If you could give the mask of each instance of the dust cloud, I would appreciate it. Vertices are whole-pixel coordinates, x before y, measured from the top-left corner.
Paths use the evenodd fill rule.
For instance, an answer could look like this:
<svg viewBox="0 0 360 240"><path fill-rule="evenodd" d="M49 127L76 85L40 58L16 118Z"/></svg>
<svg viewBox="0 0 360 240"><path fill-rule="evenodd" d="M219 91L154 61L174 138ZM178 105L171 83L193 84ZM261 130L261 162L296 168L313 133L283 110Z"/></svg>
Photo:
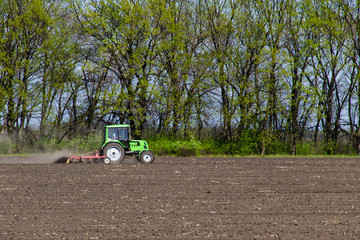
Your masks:
<svg viewBox="0 0 360 240"><path fill-rule="evenodd" d="M50 153L45 153L33 154L26 156L0 156L0 164L46 164L61 163L65 163L69 157L73 155L74 154L70 151L56 151L58 152Z"/></svg>

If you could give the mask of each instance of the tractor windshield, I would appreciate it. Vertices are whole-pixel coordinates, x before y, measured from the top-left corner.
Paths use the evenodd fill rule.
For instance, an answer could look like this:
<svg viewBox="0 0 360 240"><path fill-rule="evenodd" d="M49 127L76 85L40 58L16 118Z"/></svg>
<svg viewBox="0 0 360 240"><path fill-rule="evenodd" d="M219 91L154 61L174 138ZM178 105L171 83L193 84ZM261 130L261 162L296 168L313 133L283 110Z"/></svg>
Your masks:
<svg viewBox="0 0 360 240"><path fill-rule="evenodd" d="M117 141L124 140L129 140L129 137L128 128L108 128L108 140L119 140Z"/></svg>

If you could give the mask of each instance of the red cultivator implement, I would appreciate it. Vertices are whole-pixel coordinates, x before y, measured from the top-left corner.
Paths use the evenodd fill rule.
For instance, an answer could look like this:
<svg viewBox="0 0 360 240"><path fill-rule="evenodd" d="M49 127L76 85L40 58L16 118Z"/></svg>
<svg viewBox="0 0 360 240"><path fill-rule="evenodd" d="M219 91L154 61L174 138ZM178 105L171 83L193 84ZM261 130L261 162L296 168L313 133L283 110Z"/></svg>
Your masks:
<svg viewBox="0 0 360 240"><path fill-rule="evenodd" d="M69 158L66 162L67 163L74 163L83 162L92 163L97 162L106 158L106 156L101 156L97 150L78 156L74 155Z"/></svg>

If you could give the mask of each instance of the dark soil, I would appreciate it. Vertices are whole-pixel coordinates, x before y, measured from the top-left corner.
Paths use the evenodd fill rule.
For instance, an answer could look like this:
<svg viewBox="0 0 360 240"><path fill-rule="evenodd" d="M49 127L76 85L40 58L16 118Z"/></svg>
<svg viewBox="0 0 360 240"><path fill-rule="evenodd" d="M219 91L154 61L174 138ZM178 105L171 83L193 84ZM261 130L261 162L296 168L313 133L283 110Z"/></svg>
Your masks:
<svg viewBox="0 0 360 240"><path fill-rule="evenodd" d="M42 161L37 161L34 157L25 159L0 157L0 166L0 239L195 239L360 239L360 162L359 158L191 158L157 157L154 163L149 165L137 164L113 164L107 165L99 163L57 164L46 164Z"/></svg>

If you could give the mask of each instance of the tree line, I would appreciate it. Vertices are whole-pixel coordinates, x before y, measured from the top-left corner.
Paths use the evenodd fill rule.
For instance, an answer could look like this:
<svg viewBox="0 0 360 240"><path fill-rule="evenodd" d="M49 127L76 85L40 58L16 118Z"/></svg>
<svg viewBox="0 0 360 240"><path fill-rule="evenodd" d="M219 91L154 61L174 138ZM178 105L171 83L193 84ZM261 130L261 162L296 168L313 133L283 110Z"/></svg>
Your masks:
<svg viewBox="0 0 360 240"><path fill-rule="evenodd" d="M290 0L129 0L1 0L0 6L0 132L8 132L19 145L45 138L57 139L70 138L82 133L86 135L106 124L127 122L131 124L136 138L145 134L203 138L212 137L229 141L244 139L258 143L258 153L265 154L269 146L275 141L288 144L290 154L296 154L296 146L305 141L324 144L327 153L333 153L337 143L344 142L360 153L359 105L360 89L360 1Z"/></svg>

